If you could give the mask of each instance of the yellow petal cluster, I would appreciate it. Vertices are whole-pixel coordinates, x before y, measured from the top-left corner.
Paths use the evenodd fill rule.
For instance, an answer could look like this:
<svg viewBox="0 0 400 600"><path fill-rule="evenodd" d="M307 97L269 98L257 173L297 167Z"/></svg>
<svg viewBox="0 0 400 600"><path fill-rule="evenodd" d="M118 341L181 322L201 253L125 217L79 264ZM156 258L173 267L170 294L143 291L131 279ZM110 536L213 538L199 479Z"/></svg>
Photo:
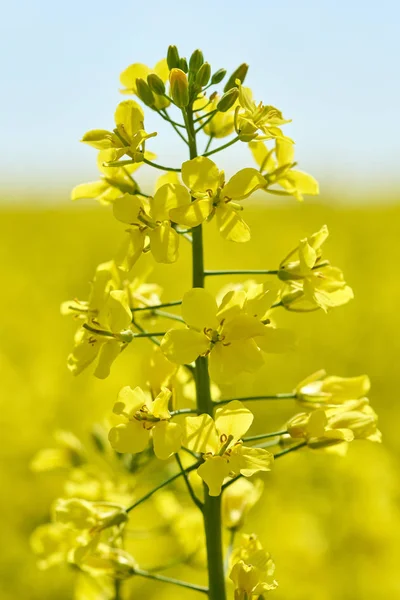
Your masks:
<svg viewBox="0 0 400 600"><path fill-rule="evenodd" d="M250 229L240 215L243 207L236 202L248 197L265 184L265 180L257 170L252 168L242 169L225 182L224 172L219 170L216 164L210 159L206 157L199 157L182 163L182 180L189 189L191 194L195 200L191 201L190 194L186 196L185 202L170 211L170 217L174 222L187 227L194 227L215 216L220 234L227 240L238 242L247 242L250 238Z"/></svg>
<svg viewBox="0 0 400 600"><path fill-rule="evenodd" d="M247 299L246 293L231 291L226 294L219 306L212 295L202 288L194 288L184 295L182 302L182 315L187 326L185 329L172 329L167 332L161 343L161 349L169 360L178 364L189 364L199 356L209 356L209 369L212 379L218 383L229 382L240 373L257 371L263 364L264 360L261 350L272 353L283 351L285 343L292 344L292 339L285 333L281 336L278 330L262 322L263 315L258 316L255 306L264 306L264 297Z"/></svg>
<svg viewBox="0 0 400 600"><path fill-rule="evenodd" d="M171 391L164 387L154 400L139 387L133 389L126 385L120 392L113 409L114 413L123 417L127 421L112 428L109 433L109 440L112 446L117 452L135 454L143 451L147 446L151 436L153 441L154 451L157 457L163 461L180 450L182 437L182 427L177 423L171 422L171 414L168 407L171 396Z"/></svg>
<svg viewBox="0 0 400 600"><path fill-rule="evenodd" d="M280 301L287 310L301 312L316 310L321 307L325 312L331 308L345 304L353 298L353 291L346 283L342 272L339 268L331 266L327 261L322 261L322 246L329 234L327 226L325 224L320 230L309 237L300 240L299 245L281 262L278 272L278 277L285 283L280 293Z"/></svg>
<svg viewBox="0 0 400 600"><path fill-rule="evenodd" d="M286 138L275 138L275 147L271 150L262 142L250 142L249 146L256 161L265 179L266 184L262 189L267 192L282 195L292 195L298 200L303 200L303 195L317 195L319 192L318 182L310 175L301 171L294 169L295 164L294 159L294 146L292 142ZM282 189L277 188L274 186L278 186Z"/></svg>
<svg viewBox="0 0 400 600"><path fill-rule="evenodd" d="M254 600L277 588L278 584L273 578L275 566L269 553L265 551L261 543L255 534L250 535L243 535L239 547L235 549L231 556L229 577L235 585L235 600Z"/></svg>
<svg viewBox="0 0 400 600"><path fill-rule="evenodd" d="M217 409L215 420L207 414L185 418L184 445L191 450L202 454L204 461L197 469L198 474L208 486L210 496L216 496L220 495L223 482L227 477L234 477L239 474L248 477L259 471L271 471L273 460L273 455L265 449L248 447L244 445L241 439L250 427L253 420L253 414L238 401L233 401Z"/></svg>

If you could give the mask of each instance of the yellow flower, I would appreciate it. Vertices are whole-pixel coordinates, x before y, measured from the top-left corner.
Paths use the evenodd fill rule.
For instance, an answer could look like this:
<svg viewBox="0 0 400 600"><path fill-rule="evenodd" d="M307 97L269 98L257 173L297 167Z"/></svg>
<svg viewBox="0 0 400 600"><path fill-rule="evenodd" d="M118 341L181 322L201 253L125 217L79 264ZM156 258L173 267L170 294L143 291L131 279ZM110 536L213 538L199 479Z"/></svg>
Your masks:
<svg viewBox="0 0 400 600"><path fill-rule="evenodd" d="M79 439L73 433L66 431L59 430L54 433L54 437L59 447L42 449L36 454L31 463L31 469L35 472L49 471L61 468L73 468L81 465L86 462L86 453L84 448Z"/></svg>
<svg viewBox="0 0 400 600"><path fill-rule="evenodd" d="M217 409L215 421L210 415L206 414L185 418L185 428L184 445L191 450L202 454L204 461L196 471L207 485L211 496L218 496L221 492L222 484L227 477L233 477L239 474L248 477L259 471L270 471L274 456L265 449L244 446L241 439L253 422L253 414L238 401L233 401Z"/></svg>
<svg viewBox="0 0 400 600"><path fill-rule="evenodd" d="M94 535L106 529L113 527L120 527L128 520L128 516L123 507L100 502L90 502L82 499L74 498L69 499L59 498L55 503L53 509L54 522L65 526L73 530L80 531L88 531L90 535Z"/></svg>
<svg viewBox="0 0 400 600"><path fill-rule="evenodd" d="M41 569L46 569L59 564L67 562L68 554L71 549L76 543L76 534L69 529L57 523L47 523L37 527L30 536L30 543L32 550L38 557L38 567Z"/></svg>
<svg viewBox="0 0 400 600"><path fill-rule="evenodd" d="M284 136L279 126L291 122L290 120L285 120L281 112L276 108L272 106L264 106L261 101L258 105L254 102L250 88L243 87L239 80L235 80L239 90L239 107L236 108L235 121L235 128L240 140L248 142L256 139L263 140L279 138L287 140L292 143L292 140Z"/></svg>
<svg viewBox="0 0 400 600"><path fill-rule="evenodd" d="M247 242L250 238L250 229L243 219L239 216L242 206L234 201L246 199L256 190L265 185L265 181L261 174L255 169L250 168L242 169L225 183L224 172L219 170L215 163L207 157L199 157L182 163L182 180L191 191L192 196L196 198L192 203L189 195L186 197L186 201L176 208L170 210L170 217L174 222L187 227L194 227L211 218L215 215L220 233L225 239L238 242Z"/></svg>
<svg viewBox="0 0 400 600"><path fill-rule="evenodd" d="M155 454L159 459L166 460L173 454L179 451L181 446L182 430L180 425L170 421L171 415L168 409L171 392L167 388L163 388L158 396L153 400L139 387L132 389L127 385L120 391L118 399L114 406L113 412L124 417L128 421L112 428L109 433L109 440L113 448L120 453L139 453L145 449L151 436L153 441Z"/></svg>
<svg viewBox="0 0 400 600"><path fill-rule="evenodd" d="M256 314L250 310L252 306L250 298L248 306L245 292L228 292L218 307L213 296L202 288L194 288L184 295L181 308L183 317L187 325L187 329L172 329L167 332L161 343L161 348L168 359L177 364L185 364L193 362L197 357L210 355L209 364L210 376L218 383L230 382L234 377L243 372L254 372L263 365L264 361L260 348L264 351L273 353L282 351L284 342L279 330L264 324Z"/></svg>
<svg viewBox="0 0 400 600"><path fill-rule="evenodd" d="M89 330L82 327L75 335L75 346L73 351L68 357L68 368L74 375L78 375L98 357L98 362L94 375L102 380L108 376L112 364L126 344L132 340L133 334L131 329L132 315L128 302L127 292L120 290L112 290L104 301L104 304L99 306L98 313L94 321L93 317L85 326L90 328Z"/></svg>
<svg viewBox="0 0 400 600"><path fill-rule="evenodd" d="M235 600L252 600L275 589L278 585L273 576L275 570L275 566L269 553L264 550L256 535L243 535L240 546L233 551L230 562L231 568L229 577L233 582L235 586Z"/></svg>
<svg viewBox="0 0 400 600"><path fill-rule="evenodd" d="M126 551L118 547L114 547L104 543L99 543L95 546L81 547L74 550L71 554L70 560L79 567L82 571L86 572L96 578L100 575L106 575L115 579L125 579L131 577L134 573L137 565L132 556Z"/></svg>
<svg viewBox="0 0 400 600"><path fill-rule="evenodd" d="M319 192L318 182L309 174L293 169L295 165L294 160L294 145L286 139L278 138L275 141L275 148L270 150L261 142L250 142L249 146L257 163L260 167L260 171L263 175L266 181L266 186L262 188L268 192L283 195L292 195L298 200L303 200L303 195L317 195ZM277 190L272 186L279 185L284 190Z"/></svg>
<svg viewBox="0 0 400 600"><path fill-rule="evenodd" d="M295 391L298 402L307 407L323 407L323 405L342 404L350 400L356 400L365 396L370 391L370 381L368 375L362 375L355 377L346 378L335 376L326 376L325 370L321 370L306 378L297 385Z"/></svg>
<svg viewBox="0 0 400 600"><path fill-rule="evenodd" d="M105 130L91 130L84 135L81 141L99 150L110 150L109 158L110 162L116 161L126 154L136 162L142 162L144 157L144 152L142 147L145 140L158 134L155 133L147 134L144 130L144 114L142 109L139 104L132 100L127 100L118 105L114 116L116 127L112 132Z"/></svg>
<svg viewBox="0 0 400 600"><path fill-rule="evenodd" d="M342 271L326 262L322 262L322 245L329 235L328 229L325 224L320 230L309 237L302 239L297 247L282 261L277 275L285 284L280 293L280 301L287 310L304 312L321 308L325 311L333 307L343 305L353 298L353 290L346 284Z"/></svg>
<svg viewBox="0 0 400 600"><path fill-rule="evenodd" d="M97 165L101 173L101 178L97 181L81 184L72 189L71 200L90 199L96 199L102 204L112 204L114 200L125 193L134 194L138 193L138 186L132 175L143 163L134 163L120 167L108 167L106 164L115 160L115 149L100 150L98 154ZM143 156L148 160L155 160L156 154L146 151Z"/></svg>
<svg viewBox="0 0 400 600"><path fill-rule="evenodd" d="M356 439L364 439L377 442L381 442L381 433L377 428L377 416L366 397L356 400L350 400L334 408L318 409L310 413L301 413L290 419L287 425L287 431L292 438L303 438L309 447L314 449L325 448L344 442L350 442Z"/></svg>
<svg viewBox="0 0 400 600"><path fill-rule="evenodd" d="M146 200L137 195L125 194L117 199L113 204L114 215L118 220L131 226L127 232L127 236L117 258L120 268L129 271L147 248L148 245L156 261L162 263L173 263L178 259L179 235L171 225L169 213L172 208L182 205L191 200L188 191L181 185L167 183L158 188L153 197Z"/></svg>
<svg viewBox="0 0 400 600"><path fill-rule="evenodd" d="M61 306L61 313L67 315L73 315L85 324L75 334L75 348L68 358L68 367L75 376L81 372L99 356L99 362L95 375L100 378L104 378L108 376L111 364L119 353L132 338L132 332L130 328L132 321L132 309L160 303L161 288L157 284L145 283L145 275L138 275L132 272L127 279L123 279L115 261L99 264L92 282L88 301L73 300L64 302ZM149 313L140 311L135 317L138 322L149 317Z"/></svg>
<svg viewBox="0 0 400 600"><path fill-rule="evenodd" d="M152 70L147 66L141 63L135 63L126 68L120 75L120 82L126 88L119 91L124 94L131 94L138 95L136 80L139 79L147 80L147 77L152 74L156 74L161 79L163 83L166 83L169 77L169 71L166 59L161 59ZM168 107L170 103L166 97L156 94L154 97L154 108L158 110Z"/></svg>
<svg viewBox="0 0 400 600"><path fill-rule="evenodd" d="M250 510L258 501L262 495L264 486L262 480L257 479L254 483L246 479L238 479L224 492L222 500L222 514L225 527L235 530L241 528L247 515Z"/></svg>

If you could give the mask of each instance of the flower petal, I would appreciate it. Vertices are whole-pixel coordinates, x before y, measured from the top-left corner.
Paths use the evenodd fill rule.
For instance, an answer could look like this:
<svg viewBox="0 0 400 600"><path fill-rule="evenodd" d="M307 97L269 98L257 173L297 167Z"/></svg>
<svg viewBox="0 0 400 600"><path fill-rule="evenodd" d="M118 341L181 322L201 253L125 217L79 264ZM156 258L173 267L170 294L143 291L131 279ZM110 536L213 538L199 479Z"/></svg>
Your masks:
<svg viewBox="0 0 400 600"><path fill-rule="evenodd" d="M204 222L211 213L213 208L211 199L198 199L189 204L174 208L170 211L169 215L172 221L177 223L180 225L188 227L194 227Z"/></svg>
<svg viewBox="0 0 400 600"><path fill-rule="evenodd" d="M143 251L145 242L145 233L137 228L129 230L123 243L120 248L115 259L118 266L124 271L130 271L131 269L140 257Z"/></svg>
<svg viewBox="0 0 400 600"><path fill-rule="evenodd" d="M228 198L236 200L247 198L249 196L258 189L266 186L266 180L256 169L250 168L245 168L234 174L223 188L221 194L221 198Z"/></svg>
<svg viewBox="0 0 400 600"><path fill-rule="evenodd" d="M173 329L168 331L161 342L161 349L167 358L172 362L179 364L188 364L194 361L199 355L203 354L208 350L210 343L204 334L190 329Z"/></svg>
<svg viewBox="0 0 400 600"><path fill-rule="evenodd" d="M230 241L241 242L245 242L249 241L251 236L249 227L239 215L238 211L237 211L228 204L220 204L216 209L216 214L217 224L222 237Z"/></svg>
<svg viewBox="0 0 400 600"><path fill-rule="evenodd" d="M168 220L170 210L183 206L185 207L191 203L190 195L186 187L179 184L167 183L158 188L154 196L150 201L150 213L152 218L156 221Z"/></svg>
<svg viewBox="0 0 400 600"><path fill-rule="evenodd" d="M133 389L129 386L125 386L119 392L117 401L115 403L113 409L113 413L119 415L124 415L129 419L144 406L150 406L150 398L138 385Z"/></svg>
<svg viewBox="0 0 400 600"><path fill-rule="evenodd" d="M202 453L214 453L218 452L221 444L219 438L213 418L206 413L193 417L186 417L184 429L184 443L191 451Z"/></svg>
<svg viewBox="0 0 400 600"><path fill-rule="evenodd" d="M201 192L206 193L209 189L214 195L218 187L220 171L213 161L206 157L198 157L182 163L182 179L188 188L194 192Z"/></svg>
<svg viewBox="0 0 400 600"><path fill-rule="evenodd" d="M169 404L172 394L172 393L167 387L163 387L160 392L150 406L150 410L151 414L158 418L163 419L169 419L171 415L168 409Z"/></svg>
<svg viewBox="0 0 400 600"><path fill-rule="evenodd" d="M139 214L142 208L142 203L139 197L137 196L126 193L115 200L112 206L113 210L114 217L118 220L124 223L131 224L137 222Z"/></svg>
<svg viewBox="0 0 400 600"><path fill-rule="evenodd" d="M125 290L112 290L110 294L107 305L108 312L107 317L111 331L115 332L119 332L129 327L132 321L132 313L129 306L127 294Z"/></svg>
<svg viewBox="0 0 400 600"><path fill-rule="evenodd" d="M261 448L254 448L240 445L236 445L231 455L231 468L235 473L239 473L247 477L248 477L259 471L270 471L272 467L274 459L273 455L265 449Z"/></svg>
<svg viewBox="0 0 400 600"><path fill-rule="evenodd" d="M166 460L173 454L179 451L181 447L182 435L183 433L181 425L177 423L165 421L160 421L152 428L152 433L155 455L162 460Z"/></svg>
<svg viewBox="0 0 400 600"><path fill-rule="evenodd" d="M221 493L221 488L225 478L228 477L229 473L231 470L229 464L225 458L219 456L216 456L205 459L207 460L196 470L198 474L208 486L210 496L219 496Z"/></svg>
<svg viewBox="0 0 400 600"><path fill-rule="evenodd" d="M194 288L184 294L181 309L182 315L187 325L191 328L201 331L205 328L217 329L219 325L216 315L217 315L217 305L213 296L203 288Z"/></svg>
<svg viewBox="0 0 400 600"><path fill-rule="evenodd" d="M71 200L87 199L98 198L108 190L109 184L105 181L102 180L81 184L73 188L71 195Z"/></svg>
<svg viewBox="0 0 400 600"><path fill-rule="evenodd" d="M150 240L151 251L154 257L157 262L169 264L174 262L178 259L179 236L175 230L171 227L169 223L164 222L155 228L149 231L148 233Z"/></svg>
<svg viewBox="0 0 400 600"><path fill-rule="evenodd" d="M250 410L246 409L240 401L232 401L216 410L215 424L219 434L225 434L227 437L232 436L234 441L240 440L248 430L253 422L254 416Z"/></svg>
<svg viewBox="0 0 400 600"><path fill-rule="evenodd" d="M266 327L258 318L245 314L239 314L227 323L223 328L223 333L226 337L226 341L230 342L236 340L248 339L257 336L263 336Z"/></svg>
<svg viewBox="0 0 400 600"><path fill-rule="evenodd" d="M108 437L110 443L113 449L121 453L130 453L134 454L143 451L146 447L148 443L150 435L149 431L143 427L143 423L136 420L134 420L127 423L117 425L110 430Z"/></svg>
<svg viewBox="0 0 400 600"><path fill-rule="evenodd" d="M100 349L98 363L94 373L95 376L100 379L104 379L108 377L110 370L112 364L119 354L121 349L120 343L115 340L111 340L102 344Z"/></svg>
<svg viewBox="0 0 400 600"><path fill-rule="evenodd" d="M228 383L242 372L253 372L259 369L264 363L263 357L261 352L254 341L250 340L241 340L238 342L234 341L229 345L224 346L223 344L219 343L215 345L210 354L209 361L209 370L211 378L217 383Z"/></svg>
<svg viewBox="0 0 400 600"><path fill-rule="evenodd" d="M128 137L127 141L136 133L142 129L143 129L144 115L143 111L139 104L133 100L127 100L122 102L117 106L114 117L118 129L122 131L123 134L127 134Z"/></svg>

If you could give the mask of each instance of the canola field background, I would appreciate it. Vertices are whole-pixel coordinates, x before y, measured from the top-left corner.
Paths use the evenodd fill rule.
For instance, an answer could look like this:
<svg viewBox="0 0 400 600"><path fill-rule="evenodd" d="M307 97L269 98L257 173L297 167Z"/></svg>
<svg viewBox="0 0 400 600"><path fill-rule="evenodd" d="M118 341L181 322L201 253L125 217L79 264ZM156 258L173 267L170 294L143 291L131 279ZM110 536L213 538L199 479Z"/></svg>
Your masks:
<svg viewBox="0 0 400 600"><path fill-rule="evenodd" d="M206 268L274 268L300 238L327 224L331 233L323 254L343 270L356 295L352 302L329 313L279 314L279 323L292 328L299 335L298 349L289 355L270 357L255 378L240 380L234 390L238 394L289 392L302 378L323 367L330 374L346 376L368 373L372 383L370 402L379 415L384 444L353 442L346 458L306 451L294 453L277 461L272 472L264 476L265 498L253 510L244 531L256 531L274 558L279 589L269 597L279 600L392 600L400 597L400 469L398 360L400 353L399 269L400 259L399 231L400 205L387 205L379 198L367 205L347 207L334 201L298 204L294 200L271 205L269 197L261 196L258 205L246 206L246 218L252 230L252 241L243 245L225 242L216 234L214 222L206 228ZM29 534L39 524L48 520L50 502L61 492L63 477L57 473L31 474L28 463L39 448L52 446L52 433L56 428L68 429L85 439L93 423L109 415L119 389L140 379L140 365L150 346L149 340L138 340L115 362L109 379L97 381L88 370L76 379L65 368L76 324L58 311L61 301L76 297L85 299L95 267L115 255L122 232L109 209L89 204L46 208L1 207L2 235L0 239L2 262L1 326L0 347L1 429L0 584L0 600L72 600L74 573L63 567L39 572L29 546ZM177 299L190 285L189 251L181 240L182 256L175 266L155 267L151 278L165 288L164 299ZM126 587L125 599L195 599L198 595L143 579ZM298 410L290 401L250 405L267 429L273 431ZM210 277L209 286L214 292L227 281ZM175 568L167 574L190 577L190 573ZM152 521L151 509L139 515Z"/></svg>

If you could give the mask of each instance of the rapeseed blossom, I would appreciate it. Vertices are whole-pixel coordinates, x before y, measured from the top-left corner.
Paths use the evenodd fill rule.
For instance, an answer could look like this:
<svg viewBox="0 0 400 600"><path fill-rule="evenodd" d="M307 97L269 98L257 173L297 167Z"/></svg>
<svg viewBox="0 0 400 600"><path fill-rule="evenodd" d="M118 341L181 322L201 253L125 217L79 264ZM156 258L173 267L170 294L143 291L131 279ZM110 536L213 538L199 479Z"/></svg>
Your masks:
<svg viewBox="0 0 400 600"><path fill-rule="evenodd" d="M329 235L328 229L325 224L320 230L309 237L300 240L299 245L287 255L280 265L277 276L284 282L284 286L280 293L280 302L287 310L305 312L322 308L325 312L331 308L345 304L353 298L353 291L346 283L342 272L339 268L333 267L327 262L322 262L322 251L321 247Z"/></svg>
<svg viewBox="0 0 400 600"><path fill-rule="evenodd" d="M327 376L325 370L320 370L306 378L297 385L295 391L297 401L306 407L311 408L323 407L324 405L341 404L345 403L350 400L356 400L366 396L370 389L370 381L368 375L362 375L354 377L349 377Z"/></svg>
<svg viewBox="0 0 400 600"><path fill-rule="evenodd" d="M261 596L277 588L278 584L273 578L275 566L269 553L266 552L256 535L243 535L240 546L233 551L230 561L231 567L229 577L233 582L235 586L235 600L252 600Z"/></svg>
<svg viewBox="0 0 400 600"><path fill-rule="evenodd" d="M120 267L127 271L133 267L143 252L149 249L157 262L164 263L172 263L178 259L179 235L171 224L169 216L170 210L191 200L188 191L181 185L167 183L158 188L153 197L144 200L138 195L125 194L116 199L113 205L114 216L120 221L129 225L125 242L120 250L117 260Z"/></svg>
<svg viewBox="0 0 400 600"><path fill-rule="evenodd" d="M170 210L170 217L174 222L187 227L194 227L215 216L220 234L227 240L238 242L247 242L250 238L250 231L248 226L239 214L243 207L235 201L246 199L258 189L265 185L265 181L261 174L255 169L250 168L242 169L234 175L225 184L225 175L212 160L206 157L199 157L182 163L182 179L195 199L192 203L189 194L179 206Z"/></svg>
<svg viewBox="0 0 400 600"><path fill-rule="evenodd" d="M171 396L171 391L164 387L154 400L139 387L132 389L128 386L121 390L113 410L115 414L123 416L128 421L112 428L109 433L109 440L113 448L120 453L138 453L144 450L152 437L155 455L164 461L181 448L182 428L178 423L171 422L171 414L168 407Z"/></svg>
<svg viewBox="0 0 400 600"><path fill-rule="evenodd" d="M294 161L294 146L291 141L283 138L276 138L274 147L271 151L263 142L250 142L249 146L262 174L265 178L266 184L262 189L267 192L282 195L292 195L298 200L303 200L303 195L317 195L319 191L318 183L315 178L308 174L293 168L296 164ZM282 189L276 189L276 185L280 186Z"/></svg>
<svg viewBox="0 0 400 600"><path fill-rule="evenodd" d="M144 131L144 114L142 109L139 104L132 100L128 100L122 102L118 105L114 116L116 127L113 131L100 129L92 130L84 134L81 141L99 150L112 150L110 163L117 161L123 156L127 155L136 163L143 162L144 156L143 144L147 139L156 135L156 133L149 134Z"/></svg>
<svg viewBox="0 0 400 600"><path fill-rule="evenodd" d="M253 414L238 401L233 401L217 409L215 420L208 414L185 418L185 425L184 445L191 450L202 454L204 461L197 469L197 473L207 485L211 496L218 496L221 492L222 484L227 477L233 477L240 474L249 477L259 471L271 471L273 460L273 455L265 449L244 446L241 439L253 422Z"/></svg>
<svg viewBox="0 0 400 600"><path fill-rule="evenodd" d="M264 361L259 345L267 352L282 351L282 340L272 335L276 330L269 325L265 325L258 317L247 312L245 293L228 292L218 306L213 296L202 288L194 288L184 295L182 302L182 313L187 329L172 329L167 332L161 343L161 349L169 360L178 364L190 363L200 356L209 356L209 369L212 379L218 383L227 382L242 372L254 372L262 366Z"/></svg>

